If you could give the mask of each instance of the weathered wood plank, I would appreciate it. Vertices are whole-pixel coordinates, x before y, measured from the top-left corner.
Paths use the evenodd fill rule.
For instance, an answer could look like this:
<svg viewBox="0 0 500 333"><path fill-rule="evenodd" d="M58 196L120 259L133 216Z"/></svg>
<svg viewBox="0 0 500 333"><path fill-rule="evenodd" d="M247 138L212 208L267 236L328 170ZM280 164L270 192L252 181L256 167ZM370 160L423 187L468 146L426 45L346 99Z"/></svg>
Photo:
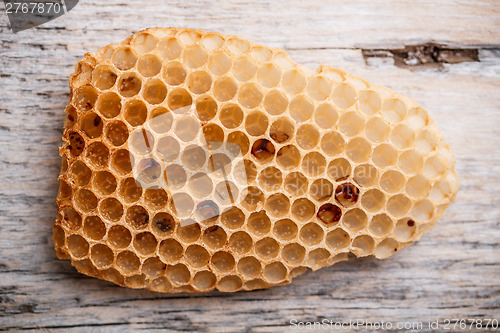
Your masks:
<svg viewBox="0 0 500 333"><path fill-rule="evenodd" d="M138 329L180 331L283 331L290 327L290 320L319 321L326 318L340 322L359 319L398 322L424 322L424 329L429 321L457 318L500 318L500 159L500 53L500 7L497 1L388 1L382 2L264 1L250 4L245 1L181 1L136 3L115 0L103 2L83 1L71 12L38 28L13 35L7 28L6 15L0 15L0 210L0 330L82 331L92 329L109 332ZM166 295L146 291L125 289L78 274L68 262L57 260L50 241L55 208L59 162L57 151L60 140L64 108L68 97L67 79L81 55L149 26L188 26L238 35L263 44L285 48L293 59L314 68L320 64L328 64L348 70L373 82L388 86L419 101L437 121L456 154L461 188L456 200L433 230L419 242L387 260L365 259L343 263L297 278L292 285L261 291L234 294ZM478 47L480 61L413 70L395 67L389 59L369 59L367 65L360 49L394 48L433 41L455 47Z"/></svg>

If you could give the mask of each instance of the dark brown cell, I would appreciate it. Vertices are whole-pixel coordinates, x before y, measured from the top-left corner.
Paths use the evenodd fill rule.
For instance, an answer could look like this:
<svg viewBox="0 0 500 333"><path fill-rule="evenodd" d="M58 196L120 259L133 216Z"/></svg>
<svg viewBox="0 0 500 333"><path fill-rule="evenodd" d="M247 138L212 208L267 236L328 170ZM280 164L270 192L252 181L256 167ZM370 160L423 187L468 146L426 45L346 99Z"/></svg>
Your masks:
<svg viewBox="0 0 500 333"><path fill-rule="evenodd" d="M73 156L78 156L81 154L85 147L85 142L81 135L76 132L71 132L69 135L69 140L70 146L69 144L68 148Z"/></svg>
<svg viewBox="0 0 500 333"><path fill-rule="evenodd" d="M160 213L156 215L155 215L153 219L153 224L162 232L168 232L174 228L175 226L175 221L173 217L169 214L167 213Z"/></svg>
<svg viewBox="0 0 500 333"><path fill-rule="evenodd" d="M330 224L331 223L340 221L342 214L342 213L341 209L337 206L330 203L326 203L320 207L317 213L317 217L323 222L326 224Z"/></svg>
<svg viewBox="0 0 500 333"><path fill-rule="evenodd" d="M359 197L359 189L351 183L347 182L345 183L340 185L336 188L335 193L335 197L337 201L345 207L351 206L357 202Z"/></svg>
<svg viewBox="0 0 500 333"><path fill-rule="evenodd" d="M269 160L273 157L275 153L275 149L273 145L269 140L265 139L259 139L253 144L252 149L251 151L253 156L258 160L262 162L268 161Z"/></svg>

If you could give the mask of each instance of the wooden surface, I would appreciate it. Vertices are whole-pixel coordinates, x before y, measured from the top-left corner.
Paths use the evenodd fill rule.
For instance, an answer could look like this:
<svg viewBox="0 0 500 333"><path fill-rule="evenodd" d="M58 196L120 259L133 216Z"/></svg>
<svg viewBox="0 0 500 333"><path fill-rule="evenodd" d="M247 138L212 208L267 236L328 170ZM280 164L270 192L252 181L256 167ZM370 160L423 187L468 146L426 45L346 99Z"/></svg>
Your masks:
<svg viewBox="0 0 500 333"><path fill-rule="evenodd" d="M438 320L442 331L445 320L500 318L500 4L497 0L469 1L398 1L215 1L108 1L82 0L71 12L40 27L14 34L8 29L7 15L0 15L0 330L58 332L146 330L220 332L269 332L290 330L290 320L347 322L363 319L375 322L391 322L395 332L397 323L423 322L423 328L408 331L430 331L427 323ZM346 262L297 278L292 285L260 291L231 294L171 295L123 288L78 274L68 261L57 260L51 239L60 159L58 155L64 108L68 99L68 76L84 53L124 38L147 26L184 26L237 35L262 44L285 48L292 58L313 68L322 63L339 67L410 96L423 105L440 126L456 155L461 188L457 198L431 232L419 242L386 260L368 258ZM412 67L396 67L389 51L380 57L362 57L366 49L389 50L432 41L456 48L477 49L480 61Z"/></svg>

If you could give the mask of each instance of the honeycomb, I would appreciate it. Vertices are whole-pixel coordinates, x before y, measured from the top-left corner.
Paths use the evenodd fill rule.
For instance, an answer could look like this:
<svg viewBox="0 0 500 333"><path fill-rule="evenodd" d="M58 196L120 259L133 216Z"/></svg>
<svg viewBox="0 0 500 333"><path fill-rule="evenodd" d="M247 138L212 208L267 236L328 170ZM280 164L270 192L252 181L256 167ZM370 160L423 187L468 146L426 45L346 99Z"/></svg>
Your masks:
<svg viewBox="0 0 500 333"><path fill-rule="evenodd" d="M457 193L458 181L452 153L437 126L423 108L410 99L335 68L324 66L312 71L291 61L283 50L264 47L236 37L190 29L156 28L142 31L119 43L109 45L94 53L88 53L76 66L70 81L70 102L65 111L58 209L53 238L58 257L70 260L79 272L131 288L145 288L161 292L201 292L215 289L225 292L257 289L290 283L293 277L345 260L348 254L386 258L417 240L433 226Z"/></svg>

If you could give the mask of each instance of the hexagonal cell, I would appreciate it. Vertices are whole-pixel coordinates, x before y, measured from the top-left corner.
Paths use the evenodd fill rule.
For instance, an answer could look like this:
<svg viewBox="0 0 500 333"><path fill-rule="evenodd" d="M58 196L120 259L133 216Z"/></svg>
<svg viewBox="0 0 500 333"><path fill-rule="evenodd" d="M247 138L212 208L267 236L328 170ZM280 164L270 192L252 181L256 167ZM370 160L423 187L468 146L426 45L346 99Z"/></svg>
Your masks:
<svg viewBox="0 0 500 333"><path fill-rule="evenodd" d="M301 228L299 233L299 237L302 243L308 246L311 246L319 244L322 240L324 236L324 232L322 228L316 223L312 222L305 225Z"/></svg>
<svg viewBox="0 0 500 333"><path fill-rule="evenodd" d="M406 119L409 126L416 130L420 129L428 125L429 119L429 118L426 111L420 107L415 107L408 110Z"/></svg>
<svg viewBox="0 0 500 333"><path fill-rule="evenodd" d="M162 161L169 162L174 161L178 157L180 150L180 146L179 141L175 138L170 136L166 136L161 138L158 142L157 147L156 145L156 150L160 157Z"/></svg>
<svg viewBox="0 0 500 333"><path fill-rule="evenodd" d="M129 148L134 152L138 154L143 155L150 153L153 149L155 142L153 134L149 131L143 128L132 132L129 138Z"/></svg>
<svg viewBox="0 0 500 333"><path fill-rule="evenodd" d="M112 145L116 146L120 146L124 144L127 140L129 135L127 126L122 122L120 121L115 121L107 124L105 129L104 132L105 136Z"/></svg>
<svg viewBox="0 0 500 333"><path fill-rule="evenodd" d="M243 112L240 107L236 104L229 103L223 106L220 112L219 118L223 126L230 129L238 127L242 123L244 116ZM248 118L247 116L247 121L249 121Z"/></svg>
<svg viewBox="0 0 500 333"><path fill-rule="evenodd" d="M425 162L423 168L423 172L426 177L432 178L440 176L444 175L443 174L448 168L442 160L437 155L433 155L433 156L428 157Z"/></svg>
<svg viewBox="0 0 500 333"><path fill-rule="evenodd" d="M76 108L72 105L70 104L66 106L65 111L64 129L71 129L74 125L76 121L77 117L77 113Z"/></svg>
<svg viewBox="0 0 500 333"><path fill-rule="evenodd" d="M107 267L109 267L113 262L114 258L114 254L112 250L107 246L103 244L94 244L96 245L92 246L90 254L90 258L95 266L100 269Z"/></svg>
<svg viewBox="0 0 500 333"><path fill-rule="evenodd" d="M266 265L266 266L263 271L263 278L271 283L278 283L282 281L286 278L288 272L285 266L280 262L273 262L273 263Z"/></svg>
<svg viewBox="0 0 500 333"><path fill-rule="evenodd" d="M407 218L406 218L399 220L394 231L395 239L402 242L406 242L411 241L411 239L415 233L416 229L416 226L415 221L412 220Z"/></svg>
<svg viewBox="0 0 500 333"><path fill-rule="evenodd" d="M255 83L250 82L242 85L239 90L238 95L238 100L241 105L247 108L252 109L258 106L261 102L263 98L263 94L259 86Z"/></svg>
<svg viewBox="0 0 500 333"><path fill-rule="evenodd" d="M422 169L423 163L423 157L421 153L414 149L408 150L400 154L398 164L402 171L408 174L413 174L417 173Z"/></svg>
<svg viewBox="0 0 500 333"><path fill-rule="evenodd" d="M242 287L243 283L239 277L238 276L230 275L231 276L226 276L221 279L217 284L217 289L218 287L219 291L226 292L233 292L238 290Z"/></svg>
<svg viewBox="0 0 500 333"><path fill-rule="evenodd" d="M359 110L368 115L372 115L379 111L381 107L381 99L378 93L374 91L370 90L364 90L360 92L358 100Z"/></svg>
<svg viewBox="0 0 500 333"><path fill-rule="evenodd" d="M141 80L136 74L132 73L127 73L123 75L119 78L118 85L118 90L120 94L124 97L132 97L138 94L141 89L142 85L142 81Z"/></svg>
<svg viewBox="0 0 500 333"><path fill-rule="evenodd" d="M351 242L350 236L349 235L346 231L341 228L337 228L329 232L328 233L325 239L326 245L332 250L337 252L349 246Z"/></svg>
<svg viewBox="0 0 500 333"><path fill-rule="evenodd" d="M120 225L113 225L109 230L107 235L107 239L108 243L112 248L117 249L123 248L127 247L130 243L132 239L132 235L128 229Z"/></svg>
<svg viewBox="0 0 500 333"><path fill-rule="evenodd" d="M385 195L380 190L376 189L371 189L364 193L361 199L361 204L367 211L372 212L376 212L382 209L385 203Z"/></svg>
<svg viewBox="0 0 500 333"><path fill-rule="evenodd" d="M124 106L124 117L127 122L132 126L140 126L146 121L148 112L146 105L140 100L132 100L127 102Z"/></svg>
<svg viewBox="0 0 500 333"><path fill-rule="evenodd" d="M278 168L274 167L268 167L261 171L258 177L258 181L260 186L266 191L277 191L281 186L283 180L282 177L282 172Z"/></svg>
<svg viewBox="0 0 500 333"><path fill-rule="evenodd" d="M334 127L338 119L338 113L334 106L326 103L318 105L314 113L314 119L316 124L321 128L326 129L330 129Z"/></svg>
<svg viewBox="0 0 500 333"><path fill-rule="evenodd" d="M345 150L345 142L341 135L337 132L332 131L332 132L327 133L322 137L320 146L321 148L327 155L334 156L339 154Z"/></svg>
<svg viewBox="0 0 500 333"><path fill-rule="evenodd" d="M371 146L367 140L361 137L357 137L351 140L350 140L346 147L346 153L349 159L350 159L354 162L359 163L364 162L368 160L371 154Z"/></svg>
<svg viewBox="0 0 500 333"><path fill-rule="evenodd" d="M191 73L188 78L187 82L188 88L191 91L196 94L201 94L206 92L211 88L212 82L212 78L210 74L205 71L201 70L200 71L196 71Z"/></svg>
<svg viewBox="0 0 500 333"><path fill-rule="evenodd" d="M61 225L67 229L72 231L76 231L81 228L82 223L82 219L79 213L77 212L72 208L68 207L64 208L59 212L61 217Z"/></svg>
<svg viewBox="0 0 500 333"><path fill-rule="evenodd" d="M245 159L242 161L238 162L238 163L235 168L234 173L235 178L240 182L238 183L246 183L246 182L250 183L254 181L257 175L257 168L255 164L249 160Z"/></svg>
<svg viewBox="0 0 500 333"><path fill-rule="evenodd" d="M71 183L77 186L84 186L88 184L90 180L92 175L92 171L91 170L83 161L79 160L76 160L70 167L67 174L70 182Z"/></svg>
<svg viewBox="0 0 500 333"><path fill-rule="evenodd" d="M142 267L142 271L147 277L151 279L156 278L164 274L165 272L166 265L157 258L155 257L151 257L147 259L143 263Z"/></svg>
<svg viewBox="0 0 500 333"><path fill-rule="evenodd" d="M347 159L343 158L337 158L339 159L332 160L329 164L327 168L327 174L332 180L337 181L342 180L348 178L351 174L352 169L351 165Z"/></svg>
<svg viewBox="0 0 500 333"><path fill-rule="evenodd" d="M164 263L168 264L172 264L177 262L182 256L184 251L182 246L179 242L174 239L166 239L161 242L159 246L159 254L160 258Z"/></svg>
<svg viewBox="0 0 500 333"><path fill-rule="evenodd" d="M66 200L71 198L72 193L72 189L70 185L65 181L64 180L60 180L60 184L59 186L57 199L63 201L61 200Z"/></svg>
<svg viewBox="0 0 500 333"><path fill-rule="evenodd" d="M318 201L324 201L329 199L333 193L334 189L333 184L329 181L327 179L321 178L316 180L311 184L310 189L310 194L312 198Z"/></svg>
<svg viewBox="0 0 500 333"><path fill-rule="evenodd" d="M361 235L356 237L353 241L351 246L352 248L352 252L358 257L367 256L371 254L372 254L375 249L375 242L373 238L368 235Z"/></svg>
<svg viewBox="0 0 500 333"><path fill-rule="evenodd" d="M136 179L138 183L142 186L146 187L150 187L154 186L154 182L160 178L162 170L160 165L155 159L151 158L145 158L147 159L140 160L137 165L136 170Z"/></svg>
<svg viewBox="0 0 500 333"><path fill-rule="evenodd" d="M288 104L288 99L285 94L278 90L273 90L266 94L264 101L264 107L267 112L271 115L277 115L281 114L286 111Z"/></svg>
<svg viewBox="0 0 500 333"><path fill-rule="evenodd" d="M249 50L250 46L249 42L245 40L241 39L237 37L233 37L229 39L226 42L225 46L229 52L235 55L240 55L245 53Z"/></svg>
<svg viewBox="0 0 500 333"><path fill-rule="evenodd" d="M261 66L260 67L257 74L257 77L260 84L265 87L270 88L274 87L278 85L281 79L281 71L278 67L271 63L268 63Z"/></svg>
<svg viewBox="0 0 500 333"><path fill-rule="evenodd" d="M135 65L137 61L137 57L135 53L131 47L122 47L115 51L115 52L111 60L114 65L120 70L125 71L123 70L128 70L135 66Z"/></svg>
<svg viewBox="0 0 500 333"><path fill-rule="evenodd" d="M164 235L173 233L173 231L175 227L175 219L169 213L163 212L159 212L161 213L158 213L153 217L151 225L152 225L152 230L157 234L161 236L165 236Z"/></svg>
<svg viewBox="0 0 500 333"><path fill-rule="evenodd" d="M259 111L255 111L248 114L245 120L245 128L247 133L253 136L261 136L266 132L269 125L269 121L267 116L263 113Z"/></svg>
<svg viewBox="0 0 500 333"><path fill-rule="evenodd" d="M354 208L354 209L349 210L345 213L342 221L345 226L350 230L353 231L358 231L366 227L368 218L365 212L362 210L358 208Z"/></svg>
<svg viewBox="0 0 500 333"><path fill-rule="evenodd" d="M431 184L429 180L425 177L422 175L416 175L408 180L406 183L405 190L408 195L414 198L422 198L427 196L430 190Z"/></svg>
<svg viewBox="0 0 500 333"><path fill-rule="evenodd" d="M178 217L182 218L186 218L190 217L193 211L194 207L194 202L192 198L189 194L181 192L177 192L172 195L172 199L170 204L170 208L175 212Z"/></svg>
<svg viewBox="0 0 500 333"><path fill-rule="evenodd" d="M109 149L101 142L95 142L88 146L88 147L86 151L86 156L90 163L91 164L96 167L106 167L108 163L109 155Z"/></svg>
<svg viewBox="0 0 500 333"><path fill-rule="evenodd" d="M88 213L94 210L97 206L98 200L94 194L89 190L79 188L81 189L77 189L75 193L73 198L73 202L74 204L77 209L84 213Z"/></svg>
<svg viewBox="0 0 500 333"><path fill-rule="evenodd" d="M225 52L219 51L215 51L217 52L212 53L210 57L208 66L211 72L216 75L222 75L226 73L231 67L232 63L231 59Z"/></svg>
<svg viewBox="0 0 500 333"><path fill-rule="evenodd" d="M283 75L282 86L288 93L293 94L297 94L304 90L307 82L304 74L298 70L294 69L286 71Z"/></svg>
<svg viewBox="0 0 500 333"><path fill-rule="evenodd" d="M326 161L325 157L321 154L317 152L311 152L304 156L302 163L302 168L306 174L312 177L316 177L320 175L325 171L326 167Z"/></svg>
<svg viewBox="0 0 500 333"><path fill-rule="evenodd" d="M375 117L371 119L366 123L365 131L366 137L371 141L377 143L382 142L386 140L389 134L390 128L387 124L381 117Z"/></svg>
<svg viewBox="0 0 500 333"><path fill-rule="evenodd" d="M406 114L406 106L402 100L396 99L389 99L384 102L382 106L382 114L384 118L390 123L396 123L401 121L405 118Z"/></svg>
<svg viewBox="0 0 500 333"><path fill-rule="evenodd" d="M159 79L151 79L146 82L143 91L143 96L146 101L150 104L159 104L165 100L167 93L167 88L163 82Z"/></svg>
<svg viewBox="0 0 500 333"><path fill-rule="evenodd" d="M267 237L258 241L255 245L255 252L258 257L262 260L268 261L273 259L278 256L280 247L278 243L272 238Z"/></svg>
<svg viewBox="0 0 500 333"><path fill-rule="evenodd" d="M275 154L275 149L273 144L269 140L265 139L259 139L254 142L251 149L252 156L260 163L265 163L270 162L273 158ZM283 157L278 153L278 162L279 164L279 159ZM283 147L282 149L279 151L282 151Z"/></svg>
<svg viewBox="0 0 500 333"><path fill-rule="evenodd" d="M215 285L217 280L215 274L209 271L198 271L193 278L193 286L199 290L204 291L206 291L212 289Z"/></svg>
<svg viewBox="0 0 500 333"><path fill-rule="evenodd" d="M259 260L253 257L246 257L239 260L237 266L238 271L245 279L249 279L257 277L261 274L262 268L262 266Z"/></svg>
<svg viewBox="0 0 500 333"><path fill-rule="evenodd" d="M276 160L279 166L285 169L285 170L290 169L297 167L300 163L301 157L300 151L293 145L288 145L283 147L278 151ZM311 155L310 158L311 159L306 166L306 167L309 172L309 167L315 167L312 165L315 161L319 161L314 159L317 155Z"/></svg>
<svg viewBox="0 0 500 333"><path fill-rule="evenodd" d="M126 178L120 182L118 193L121 199L125 201L127 203L131 203L135 202L141 198L142 194L142 187L138 186L134 178Z"/></svg>
<svg viewBox="0 0 500 333"><path fill-rule="evenodd" d="M308 124L304 124L299 127L296 134L296 142L301 148L305 150L309 150L313 148L318 144L320 135L319 132L314 125Z"/></svg>
<svg viewBox="0 0 500 333"><path fill-rule="evenodd" d="M187 262L191 267L195 268L199 268L203 267L207 265L210 259L210 255L202 246L198 245L190 245L186 250L184 256Z"/></svg>
<svg viewBox="0 0 500 333"><path fill-rule="evenodd" d="M289 119L285 117L281 117L273 122L269 130L269 135L274 141L278 143L282 143L286 142L292 138L294 134L295 130L294 125Z"/></svg>
<svg viewBox="0 0 500 333"><path fill-rule="evenodd" d="M131 226L136 229L142 229L146 227L148 225L149 221L149 215L145 208L142 207L142 206L136 205L127 209L127 211L125 217L125 221Z"/></svg>
<svg viewBox="0 0 500 333"><path fill-rule="evenodd" d="M183 56L184 63L185 63L191 68L197 68L202 66L206 63L208 59L208 55L206 51L203 46L199 45L193 45L185 48L183 53L184 57Z"/></svg>
<svg viewBox="0 0 500 333"><path fill-rule="evenodd" d="M433 201L434 203L438 203L446 198L447 198L451 197L452 193L451 186L449 182L447 181L439 181L434 183L428 195L429 199Z"/></svg>
<svg viewBox="0 0 500 333"><path fill-rule="evenodd" d="M197 241L200 237L201 233L201 229L199 224L197 223L188 223L191 222L195 222L191 220L185 223L185 225L182 224L185 222L181 222L176 231L177 236L179 240L183 243L193 243Z"/></svg>
<svg viewBox="0 0 500 333"><path fill-rule="evenodd" d="M138 61L138 65L137 67L140 74L145 77L151 77L155 76L160 73L162 66L161 60L155 55L151 54L149 54L142 56Z"/></svg>
<svg viewBox="0 0 500 333"><path fill-rule="evenodd" d="M167 99L167 102L169 107L172 111L179 110L179 111L183 111L192 104L192 96L185 89L181 88L177 88L169 92Z"/></svg>
<svg viewBox="0 0 500 333"><path fill-rule="evenodd" d="M337 206L330 203L326 203L321 206L318 210L317 214L316 214L318 219L322 222L327 225L335 225L340 221L342 214L342 210Z"/></svg>
<svg viewBox="0 0 500 333"><path fill-rule="evenodd" d="M396 252L399 246L399 242L391 238L387 238L378 244L376 248L374 253L377 258L382 259L383 259L391 255Z"/></svg>
<svg viewBox="0 0 500 333"><path fill-rule="evenodd" d="M205 149L197 145L190 145L183 150L181 157L182 165L188 169L194 171L198 170L206 163L207 159L206 152L205 154Z"/></svg>
<svg viewBox="0 0 500 333"><path fill-rule="evenodd" d="M399 172L395 170L388 170L381 176L380 181L380 185L383 190L390 193L394 193L398 191L404 186L405 182L405 177Z"/></svg>
<svg viewBox="0 0 500 333"><path fill-rule="evenodd" d="M290 208L290 204L289 200L284 194L278 193L277 194L273 194L268 197L265 203L265 207L267 212L271 215L275 217L279 217L287 214Z"/></svg>
<svg viewBox="0 0 500 333"><path fill-rule="evenodd" d="M390 217L385 214L378 214L373 217L370 223L369 228L370 232L374 235L380 237L384 236L390 233L394 227L394 223Z"/></svg>
<svg viewBox="0 0 500 333"><path fill-rule="evenodd" d="M149 232L144 232L137 234L134 238L133 245L137 252L138 252L143 255L147 255L151 254L156 251L157 241L154 235Z"/></svg>
<svg viewBox="0 0 500 333"><path fill-rule="evenodd" d="M78 235L71 235L67 238L66 242L69 252L73 257L77 258L81 258L85 257L88 253L89 249L89 245L88 243L82 236Z"/></svg>
<svg viewBox="0 0 500 333"><path fill-rule="evenodd" d="M234 269L235 263L234 257L228 252L223 251L219 251L214 254L210 259L211 265L217 272L222 273L226 273Z"/></svg>
<svg viewBox="0 0 500 333"><path fill-rule="evenodd" d="M101 90L105 90L109 89L114 86L117 78L117 75L115 71L111 66L107 65L98 65L92 72L92 80L91 78L92 85L96 87Z"/></svg>
<svg viewBox="0 0 500 333"><path fill-rule="evenodd" d="M396 126L391 130L390 138L393 144L397 147L401 149L409 148L413 143L414 142L415 134L412 129L405 125L401 124Z"/></svg>
<svg viewBox="0 0 500 333"><path fill-rule="evenodd" d="M303 246L297 243L290 243L292 244L287 244L283 249L281 253L282 258L289 264L293 265L297 265L301 263L304 259L306 250Z"/></svg>
<svg viewBox="0 0 500 333"><path fill-rule="evenodd" d="M308 182L307 178L301 173L299 172L293 172L289 174L288 174L285 179L284 186L285 190L292 195L299 196L304 194L307 192Z"/></svg>
<svg viewBox="0 0 500 333"><path fill-rule="evenodd" d="M223 129L219 126L213 123L209 123L211 124L204 125L202 129L205 140L208 145L209 145L210 149L218 149L224 142L224 133ZM226 157L228 156L223 153L219 154Z"/></svg>
<svg viewBox="0 0 500 333"><path fill-rule="evenodd" d="M275 222L273 230L274 235L280 240L283 241L289 241L296 238L296 237L298 233L298 228L296 224L296 223L289 219L283 219L276 222Z"/></svg>
<svg viewBox="0 0 500 333"><path fill-rule="evenodd" d="M416 202L411 210L411 215L415 221L422 222L428 221L433 217L434 213L434 207L430 201L426 199Z"/></svg>
<svg viewBox="0 0 500 333"><path fill-rule="evenodd" d="M326 99L330 95L331 89L331 85L330 81L326 78L321 76L316 76L309 79L307 85L307 94L314 99L318 101L322 101Z"/></svg>
<svg viewBox="0 0 500 333"><path fill-rule="evenodd" d="M149 52L155 48L158 42L156 38L152 35L148 33L143 32L138 34L137 34L133 40L132 44L135 50L139 52L140 53L145 53Z"/></svg>
<svg viewBox="0 0 500 333"><path fill-rule="evenodd" d="M359 195L359 189L354 185L351 183L347 182L342 184L338 185L335 191L335 197L336 199L342 206L347 207L351 206L357 203Z"/></svg>
<svg viewBox="0 0 500 333"><path fill-rule="evenodd" d="M373 150L372 159L375 165L381 168L384 168L395 164L398 156L397 150L390 144L380 144Z"/></svg>
<svg viewBox="0 0 500 333"><path fill-rule="evenodd" d="M345 135L349 136L353 136L359 134L363 129L365 121L361 114L357 112L353 111L354 112L346 112L341 115L339 122L339 128Z"/></svg>
<svg viewBox="0 0 500 333"><path fill-rule="evenodd" d="M196 101L196 106L197 116L199 120L205 122L209 121L214 118L217 112L217 107L218 109L217 103L213 98L208 95L204 95L199 97Z"/></svg>
<svg viewBox="0 0 500 333"><path fill-rule="evenodd" d="M115 151L111 157L111 163L110 165L113 170L122 175L130 173L132 169L131 159L129 151L125 149L120 149L116 151Z"/></svg>
<svg viewBox="0 0 500 333"><path fill-rule="evenodd" d="M121 97L116 94L117 93L111 92L106 92L98 96L96 103L96 108L100 113L102 115L107 118L111 118L115 117L120 113L121 107Z"/></svg>
<svg viewBox="0 0 500 333"><path fill-rule="evenodd" d="M235 207L232 207L222 213L221 216L221 222L224 226L229 228L230 229L237 229L242 226L245 220L245 216L243 212L239 208Z"/></svg>
<svg viewBox="0 0 500 333"><path fill-rule="evenodd" d="M295 200L292 205L291 210L293 216L300 221L306 221L308 220L314 215L315 211L315 206L311 201L306 198L300 198L296 200Z"/></svg>
<svg viewBox="0 0 500 333"><path fill-rule="evenodd" d="M79 156L83 151L85 147L85 142L81 135L76 132L70 132L68 138L69 136L69 144L67 147L69 150L72 156Z"/></svg>
<svg viewBox="0 0 500 333"><path fill-rule="evenodd" d="M228 244L229 249L235 253L241 255L242 255L248 252L252 248L253 242L252 238L244 231L238 231L234 233L233 233L230 238Z"/></svg>
<svg viewBox="0 0 500 333"><path fill-rule="evenodd" d="M203 243L209 248L213 250L216 250L222 248L226 243L227 239L227 235L223 228L216 225L206 229L203 235Z"/></svg>
<svg viewBox="0 0 500 333"><path fill-rule="evenodd" d="M270 231L271 227L271 222L269 218L264 210L263 210L259 212L255 212L250 215L247 222L247 227L249 231L253 234L257 236L262 236L266 234Z"/></svg>
<svg viewBox="0 0 500 333"><path fill-rule="evenodd" d="M239 192L238 188L233 182L229 181L223 181L218 184L217 184L215 188L216 200L223 205L226 206L234 203L238 196Z"/></svg>
<svg viewBox="0 0 500 333"><path fill-rule="evenodd" d="M376 184L378 179L378 169L370 164L360 164L362 165L358 165L354 170L354 173L353 178L355 182L361 186L366 187L370 187Z"/></svg>
<svg viewBox="0 0 500 333"><path fill-rule="evenodd" d="M159 277L151 281L150 286L151 290L161 292L171 292L173 287L172 286L170 282L166 277L162 276Z"/></svg>
<svg viewBox="0 0 500 333"><path fill-rule="evenodd" d="M229 77L222 77L218 79L214 82L213 92L214 96L217 100L222 102L227 101L231 99L235 96L238 86L235 80Z"/></svg>
<svg viewBox="0 0 500 333"><path fill-rule="evenodd" d="M177 58L181 55L182 47L181 43L175 38L173 37L171 38L164 39L158 43L157 50L158 48L158 53L162 58L172 60Z"/></svg>
<svg viewBox="0 0 500 333"><path fill-rule="evenodd" d="M186 71L181 63L174 61L176 62L172 62L168 63L164 70L164 73L163 73L165 80L168 85L175 86L179 85L184 82L185 79L187 75Z"/></svg>
<svg viewBox="0 0 500 333"><path fill-rule="evenodd" d="M270 60L272 56L272 52L269 48L257 45L253 46L252 46L249 52L250 56L256 60L260 62L266 62Z"/></svg>
<svg viewBox="0 0 500 333"><path fill-rule="evenodd" d="M257 65L248 57L244 56L239 58L234 62L233 69L233 74L236 79L243 82L246 81L250 80L255 74L257 70Z"/></svg>
<svg viewBox="0 0 500 333"><path fill-rule="evenodd" d="M93 185L94 190L99 194L104 195L108 195L114 192L117 186L116 178L110 172L106 171L99 171L94 175L92 183Z"/></svg>
<svg viewBox="0 0 500 333"><path fill-rule="evenodd" d="M91 86L87 85L88 86L83 86L77 89L73 96L73 105L78 109L85 111L91 110L94 106L97 99L97 92L95 88Z"/></svg>
<svg viewBox="0 0 500 333"><path fill-rule="evenodd" d="M332 96L333 101L336 106L342 109L346 109L350 107L356 100L356 92L355 88L351 85L347 83L340 83L335 86L333 91Z"/></svg>
<svg viewBox="0 0 500 333"><path fill-rule="evenodd" d="M314 110L314 105L310 99L302 95L298 95L293 98L290 102L289 107L289 111L292 118L298 122L304 122L311 118Z"/></svg>
<svg viewBox="0 0 500 333"><path fill-rule="evenodd" d="M182 285L188 283L190 279L191 278L189 269L184 265L184 264L180 263L170 267L167 271L167 276L170 281L173 285Z"/></svg>
<svg viewBox="0 0 500 333"><path fill-rule="evenodd" d="M122 205L117 199L113 198L107 198L103 200L102 200L99 205L99 210L102 217L107 220L114 222L118 221L121 218L123 214L123 207Z"/></svg>

